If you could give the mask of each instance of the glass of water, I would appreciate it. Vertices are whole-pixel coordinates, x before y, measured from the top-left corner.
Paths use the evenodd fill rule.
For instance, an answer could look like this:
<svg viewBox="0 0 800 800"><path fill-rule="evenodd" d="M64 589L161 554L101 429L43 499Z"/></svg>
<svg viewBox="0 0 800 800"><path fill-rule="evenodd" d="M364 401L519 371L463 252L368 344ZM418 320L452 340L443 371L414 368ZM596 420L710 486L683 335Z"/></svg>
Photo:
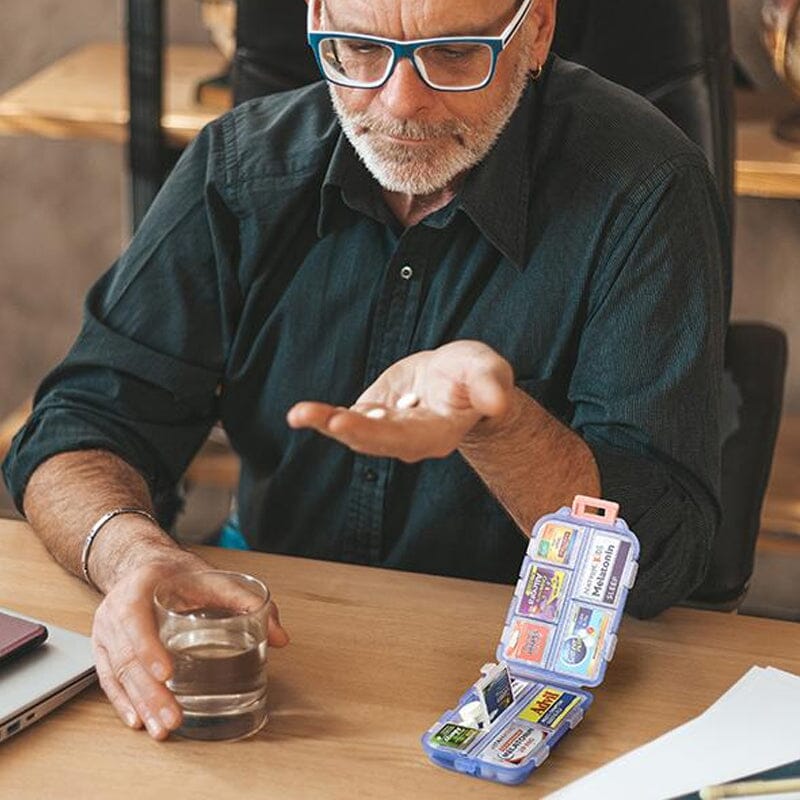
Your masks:
<svg viewBox="0 0 800 800"><path fill-rule="evenodd" d="M209 740L231 740L244 738L259 731L267 721L267 633L270 596L267 586L257 578L241 573L210 570L179 573L160 583L155 589L154 602L161 640L171 655L173 662L173 677L166 683L183 710L183 722L174 733L187 738Z"/></svg>

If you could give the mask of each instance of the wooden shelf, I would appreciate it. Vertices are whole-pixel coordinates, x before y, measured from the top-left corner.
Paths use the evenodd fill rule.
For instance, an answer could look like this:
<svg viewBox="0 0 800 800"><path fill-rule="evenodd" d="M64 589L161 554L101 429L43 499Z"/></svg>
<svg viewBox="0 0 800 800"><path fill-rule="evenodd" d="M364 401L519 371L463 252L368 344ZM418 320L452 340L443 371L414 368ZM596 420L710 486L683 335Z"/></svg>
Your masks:
<svg viewBox="0 0 800 800"><path fill-rule="evenodd" d="M737 149L735 184L736 194L744 196L795 199L800 198L800 145L782 141L776 137L774 130L776 122L792 113L800 112L800 101L793 101L785 96L767 93L739 91L736 96L737 112L736 145Z"/></svg>
<svg viewBox="0 0 800 800"><path fill-rule="evenodd" d="M126 51L122 44L89 44L70 53L0 97L0 134L30 134L52 138L93 138L119 142L127 141L128 110L127 105ZM225 69L224 57L212 46L172 45L166 49L164 66L165 82L163 126L166 140L171 144L181 146L189 142L203 126L220 114L220 109L201 106L195 100L197 81L217 75Z"/></svg>

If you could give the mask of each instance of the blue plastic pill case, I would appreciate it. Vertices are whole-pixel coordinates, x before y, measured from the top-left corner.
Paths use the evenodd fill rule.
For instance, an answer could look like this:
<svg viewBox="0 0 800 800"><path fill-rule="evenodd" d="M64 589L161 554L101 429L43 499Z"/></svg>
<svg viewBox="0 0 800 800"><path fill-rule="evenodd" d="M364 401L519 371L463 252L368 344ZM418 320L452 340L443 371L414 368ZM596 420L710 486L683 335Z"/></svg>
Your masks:
<svg viewBox="0 0 800 800"><path fill-rule="evenodd" d="M583 688L600 685L617 643L617 633L629 590L633 585L638 567L639 541L618 514L618 504L577 495L571 509L565 507L536 521L496 652L497 662L506 664L510 673L512 701L491 723L476 721L471 711L480 697L474 685L422 737L422 745L433 763L459 772L507 784L519 784L548 757L555 744L582 720L594 697Z"/></svg>

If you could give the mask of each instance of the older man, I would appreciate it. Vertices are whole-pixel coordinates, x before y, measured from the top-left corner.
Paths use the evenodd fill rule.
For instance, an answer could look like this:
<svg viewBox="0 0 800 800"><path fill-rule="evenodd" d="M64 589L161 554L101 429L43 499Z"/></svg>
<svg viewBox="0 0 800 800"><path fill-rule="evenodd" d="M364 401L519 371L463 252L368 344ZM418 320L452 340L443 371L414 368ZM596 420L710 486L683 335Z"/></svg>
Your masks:
<svg viewBox="0 0 800 800"><path fill-rule="evenodd" d="M643 100L549 54L555 0L429 0L314 0L309 7L309 39L327 83L245 104L208 126L185 153L128 250L88 296L83 330L67 358L42 384L34 413L6 464L6 476L19 505L57 560L105 592L93 633L100 682L124 721L161 739L179 723L179 709L164 683L171 665L155 634L150 599L155 581L177 569L200 565L147 517L155 497L170 491L216 419L221 419L243 463L239 502L243 537L252 548L499 581L514 580L532 521L582 492L614 498L642 541L642 573L630 607L650 615L685 596L702 576L718 512L718 399L724 318L721 284L724 222L702 155ZM270 634L273 645L288 641L276 617Z"/></svg>

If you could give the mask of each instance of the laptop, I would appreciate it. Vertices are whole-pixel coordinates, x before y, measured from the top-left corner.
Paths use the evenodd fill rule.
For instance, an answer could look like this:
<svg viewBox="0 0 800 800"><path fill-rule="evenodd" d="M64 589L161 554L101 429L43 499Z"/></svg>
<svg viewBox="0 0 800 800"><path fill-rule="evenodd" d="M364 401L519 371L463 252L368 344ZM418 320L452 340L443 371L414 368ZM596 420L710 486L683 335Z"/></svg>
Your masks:
<svg viewBox="0 0 800 800"><path fill-rule="evenodd" d="M50 634L46 641L31 651L23 654L0 666L0 743L32 724L94 682L96 678L90 638L44 622ZM0 608L4 612L34 622L42 622L9 609Z"/></svg>

